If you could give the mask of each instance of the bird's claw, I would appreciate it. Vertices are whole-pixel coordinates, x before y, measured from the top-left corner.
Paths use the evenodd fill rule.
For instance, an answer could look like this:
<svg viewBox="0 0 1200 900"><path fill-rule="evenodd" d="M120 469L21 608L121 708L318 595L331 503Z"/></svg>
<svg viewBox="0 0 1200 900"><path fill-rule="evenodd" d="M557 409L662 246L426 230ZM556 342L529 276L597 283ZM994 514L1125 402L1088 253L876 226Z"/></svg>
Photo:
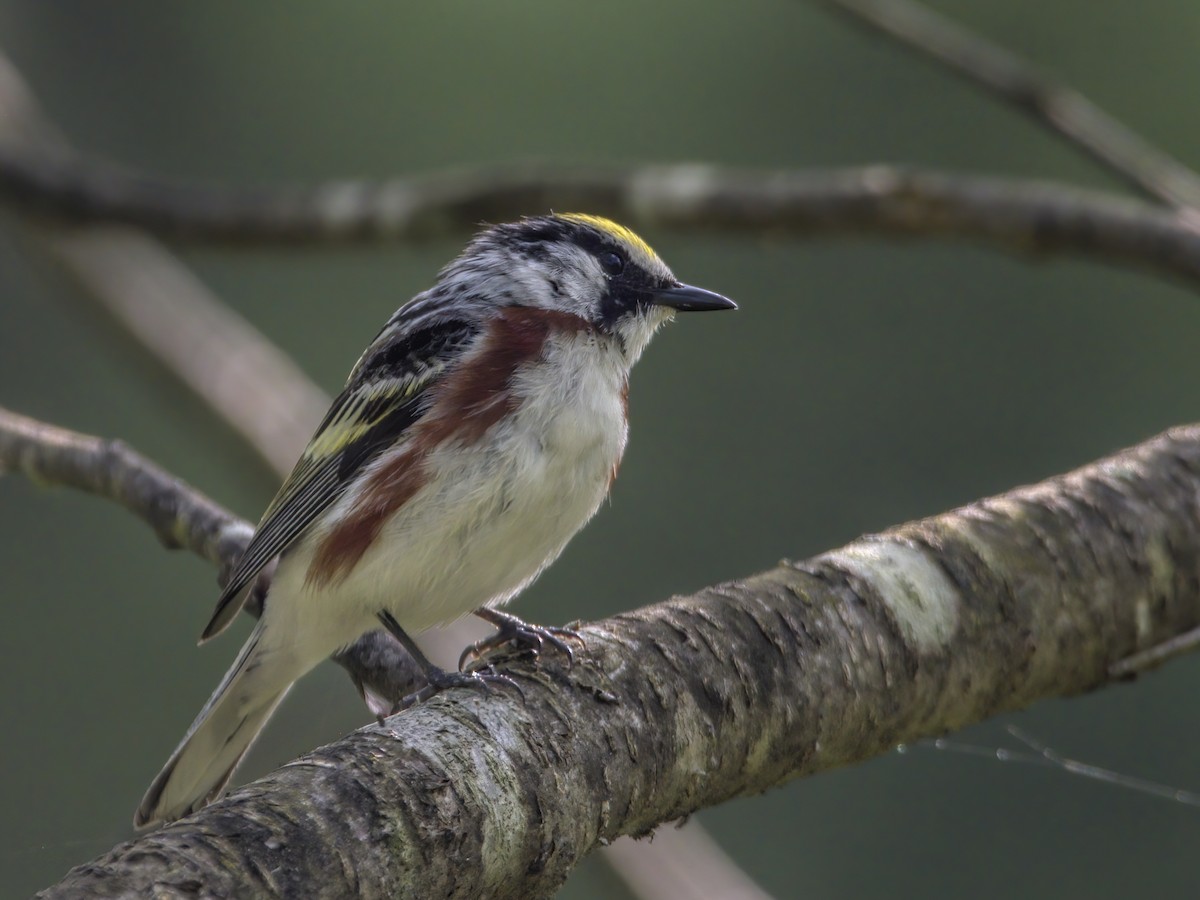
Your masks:
<svg viewBox="0 0 1200 900"><path fill-rule="evenodd" d="M425 701L446 689L464 687L486 690L497 684L514 688L524 701L525 696L517 682L509 676L495 671L491 666L470 672L450 672L441 670L431 673L425 686L407 695L394 703L389 715L393 715Z"/></svg>
<svg viewBox="0 0 1200 900"><path fill-rule="evenodd" d="M510 643L528 651L537 659L548 644L567 658L568 669L574 666L574 651L564 638L582 641L582 636L574 629L555 626L542 626L529 623L515 616L493 610L481 610L476 614L498 627L495 633L468 646L461 654L458 663L460 672L467 673L478 671L475 667L485 664L486 656Z"/></svg>

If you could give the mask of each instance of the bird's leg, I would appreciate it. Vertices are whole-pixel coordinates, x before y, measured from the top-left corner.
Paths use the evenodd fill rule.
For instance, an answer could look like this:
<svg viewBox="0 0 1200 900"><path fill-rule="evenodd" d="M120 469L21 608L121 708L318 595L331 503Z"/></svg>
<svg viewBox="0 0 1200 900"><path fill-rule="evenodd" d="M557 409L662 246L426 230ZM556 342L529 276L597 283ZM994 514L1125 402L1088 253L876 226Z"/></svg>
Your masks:
<svg viewBox="0 0 1200 900"><path fill-rule="evenodd" d="M378 612L378 617L385 628L404 648L422 670L423 676L427 682L425 686L395 702L389 714L393 715L427 699L448 688L457 687L486 688L495 683L507 685L522 693L514 680L507 676L488 669L467 673L461 672L448 672L430 661L389 612L385 611Z"/></svg>
<svg viewBox="0 0 1200 900"><path fill-rule="evenodd" d="M496 633L469 646L464 650L459 660L459 671L467 672L475 664L483 661L487 654L507 644L512 643L531 652L537 658L547 643L565 656L569 667L574 664L574 654L572 649L562 638L574 639L582 642L582 636L575 630L563 627L534 625L506 612L484 607L475 611L474 615L496 626Z"/></svg>

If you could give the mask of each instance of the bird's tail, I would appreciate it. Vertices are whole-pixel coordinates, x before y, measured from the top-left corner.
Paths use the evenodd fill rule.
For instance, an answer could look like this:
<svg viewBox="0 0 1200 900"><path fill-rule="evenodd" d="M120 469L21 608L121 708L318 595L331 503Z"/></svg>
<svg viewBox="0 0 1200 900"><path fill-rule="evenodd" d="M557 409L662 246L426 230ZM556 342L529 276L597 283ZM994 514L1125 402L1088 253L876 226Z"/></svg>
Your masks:
<svg viewBox="0 0 1200 900"><path fill-rule="evenodd" d="M134 825L139 828L161 821L172 821L203 807L222 793L236 768L294 681L304 673L290 663L292 654L281 650L267 651L261 646L263 624L261 619L230 669L191 726L181 743L151 785L135 813Z"/></svg>

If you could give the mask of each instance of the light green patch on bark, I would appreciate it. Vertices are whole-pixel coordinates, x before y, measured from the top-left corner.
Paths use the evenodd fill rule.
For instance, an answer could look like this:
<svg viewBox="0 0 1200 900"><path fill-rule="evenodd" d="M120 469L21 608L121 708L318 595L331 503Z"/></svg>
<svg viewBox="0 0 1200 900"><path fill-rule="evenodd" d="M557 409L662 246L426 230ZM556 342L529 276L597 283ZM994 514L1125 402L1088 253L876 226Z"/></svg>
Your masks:
<svg viewBox="0 0 1200 900"><path fill-rule="evenodd" d="M1150 640L1153 623L1153 609L1155 598L1171 594L1175 576L1175 566L1164 540L1155 536L1145 544L1145 557L1149 566L1148 590L1137 598L1135 606L1135 623L1138 645L1142 646Z"/></svg>
<svg viewBox="0 0 1200 900"><path fill-rule="evenodd" d="M957 628L960 594L945 572L927 553L908 545L891 541L861 541L829 554L825 558L871 585L891 612L909 645L920 652L936 651L950 642Z"/></svg>

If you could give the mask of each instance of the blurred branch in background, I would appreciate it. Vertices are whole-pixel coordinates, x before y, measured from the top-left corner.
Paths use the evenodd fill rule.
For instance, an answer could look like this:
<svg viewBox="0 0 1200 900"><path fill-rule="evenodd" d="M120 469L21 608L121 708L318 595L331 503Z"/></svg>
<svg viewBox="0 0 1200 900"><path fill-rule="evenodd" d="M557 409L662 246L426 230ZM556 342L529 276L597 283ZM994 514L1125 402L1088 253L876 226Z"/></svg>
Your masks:
<svg viewBox="0 0 1200 900"><path fill-rule="evenodd" d="M1047 696L1072 695L1111 683L1113 663L1198 626L1200 599L1200 426L1181 428L1064 476L854 542L839 550L581 627L585 642L573 668L512 658L503 671L521 680L522 693L449 691L395 718L317 750L197 813L72 871L47 897L135 894L201 882L215 894L284 893L295 880L321 884L333 895L358 892L475 897L502 883L510 896L546 896L595 845L803 775L863 760L901 743L948 731ZM104 444L10 415L0 421L0 466L98 491L139 511L173 509L180 520L164 530L186 545L191 534L212 535L212 503L157 500L129 504L130 484L141 477L135 456L103 452ZM100 466L119 459L121 468L84 478L59 458L76 446ZM179 481L158 477L145 481L170 496L192 493ZM193 508L208 525L195 530L185 519ZM480 865L466 867L447 845Z"/></svg>
<svg viewBox="0 0 1200 900"><path fill-rule="evenodd" d="M306 190L223 189L188 186L99 166L83 158L41 157L13 151L0 152L0 198L15 208L49 222L122 224L145 228L163 237L253 245L281 242L352 242L425 239L473 230L483 222L508 220L533 211L585 209L636 225L677 230L822 236L879 234L888 236L972 239L1015 253L1073 253L1109 263L1123 261L1195 282L1200 280L1200 237L1174 215L1120 196L1027 179L955 175L883 165L852 169L755 171L701 164L649 165L623 169L536 165L484 167L381 182L343 182Z"/></svg>
<svg viewBox="0 0 1200 900"><path fill-rule="evenodd" d="M288 472L329 404L329 399L288 357L218 299L188 268L180 263L159 242L130 230L108 227L56 232L45 228L39 231L44 249L77 280L87 297L100 305L155 358L241 436L276 473Z"/></svg>
<svg viewBox="0 0 1200 900"><path fill-rule="evenodd" d="M1150 197L1182 209L1200 209L1200 175L1145 140L1073 88L1061 82L1010 51L979 36L922 5L906 0L817 0L821 4L846 16L849 20L892 39L1006 101L1081 150Z"/></svg>
<svg viewBox="0 0 1200 900"><path fill-rule="evenodd" d="M369 241L428 238L473 229L482 222L505 220L534 210L584 208L639 224L687 230L763 231L815 235L872 232L893 235L974 238L1020 252L1071 252L1121 258L1195 280L1197 247L1187 223L1105 195L1025 180L958 176L878 165L866 169L758 172L699 164L649 165L618 169L533 164L451 171L381 182L339 181L307 189L220 188L158 179L66 152L38 153L12 146L0 149L0 198L30 214L71 222L133 225L163 236L234 243ZM852 20L892 38L1021 109L1151 197L1181 208L1200 208L1200 176L1140 137L1071 87L1053 79L1026 61L910 0L818 0Z"/></svg>
<svg viewBox="0 0 1200 900"><path fill-rule="evenodd" d="M678 827L665 826L655 831L650 840L636 841L623 837L605 849L606 859L615 860L613 867L632 894L646 900L681 900L685 898L719 898L723 900L769 900L769 895L740 870L736 864L705 831L695 831L692 821Z"/></svg>
<svg viewBox="0 0 1200 900"><path fill-rule="evenodd" d="M328 398L304 376L295 364L225 305L167 249L151 238L126 228L60 229L45 227L32 230L39 247L77 281L86 296L95 302L238 433L277 473L289 470L328 405ZM0 53L0 152L50 159L68 152L57 128L43 114L33 94L10 61Z"/></svg>

